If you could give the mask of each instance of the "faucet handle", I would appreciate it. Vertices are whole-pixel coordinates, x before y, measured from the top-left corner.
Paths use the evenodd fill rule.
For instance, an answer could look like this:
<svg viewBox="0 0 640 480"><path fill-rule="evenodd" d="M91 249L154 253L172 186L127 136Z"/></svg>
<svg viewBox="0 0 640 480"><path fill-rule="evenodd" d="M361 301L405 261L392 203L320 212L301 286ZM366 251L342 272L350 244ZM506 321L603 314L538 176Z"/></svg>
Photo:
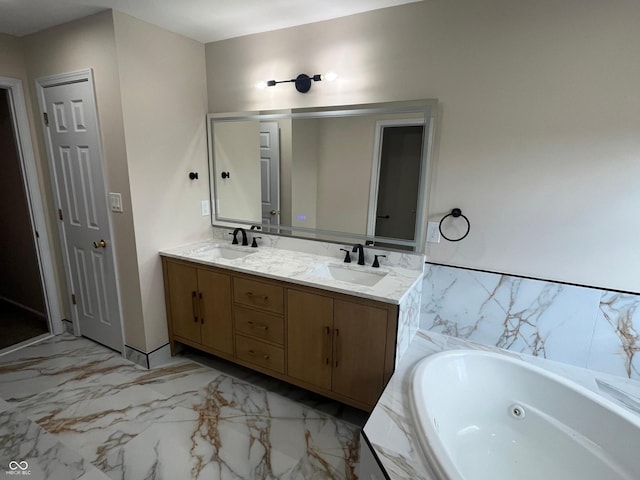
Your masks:
<svg viewBox="0 0 640 480"><path fill-rule="evenodd" d="M373 268L379 268L380 265L379 264L378 258L386 258L386 255L374 255L374 261L372 265Z"/></svg>
<svg viewBox="0 0 640 480"><path fill-rule="evenodd" d="M348 249L340 248L340 250L346 252L345 254L344 263L351 263L350 253Z"/></svg>
<svg viewBox="0 0 640 480"><path fill-rule="evenodd" d="M228 234L233 236L232 244L235 245L239 244L238 243L237 237L235 233L229 232L230 233Z"/></svg>
<svg viewBox="0 0 640 480"><path fill-rule="evenodd" d="M258 245L256 241L256 239L262 239L262 237L260 236L254 236L252 240L252 242L251 247L256 248L258 247Z"/></svg>

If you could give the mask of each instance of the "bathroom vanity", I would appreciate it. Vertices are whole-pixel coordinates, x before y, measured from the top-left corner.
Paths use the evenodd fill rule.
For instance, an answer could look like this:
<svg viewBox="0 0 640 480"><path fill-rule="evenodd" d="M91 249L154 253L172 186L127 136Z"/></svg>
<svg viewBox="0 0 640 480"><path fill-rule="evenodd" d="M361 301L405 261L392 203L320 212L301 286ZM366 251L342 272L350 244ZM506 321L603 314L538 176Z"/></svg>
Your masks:
<svg viewBox="0 0 640 480"><path fill-rule="evenodd" d="M409 324L417 326L418 308L409 308L416 298L410 293L421 286L422 270L396 267L374 268L352 264L343 264L339 258L339 245L335 245L336 257L331 257L268 247L256 249L211 242L198 244L161 252L163 268L169 333L172 355L182 343L367 411L372 409L394 370L399 338L409 335ZM411 311L417 318L407 319Z"/></svg>

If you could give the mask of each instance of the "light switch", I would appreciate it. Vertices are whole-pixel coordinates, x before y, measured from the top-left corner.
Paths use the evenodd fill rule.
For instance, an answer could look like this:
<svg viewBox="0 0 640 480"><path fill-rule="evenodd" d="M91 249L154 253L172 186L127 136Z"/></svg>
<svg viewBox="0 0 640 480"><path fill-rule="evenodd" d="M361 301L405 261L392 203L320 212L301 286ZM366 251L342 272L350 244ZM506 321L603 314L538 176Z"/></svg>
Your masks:
<svg viewBox="0 0 640 480"><path fill-rule="evenodd" d="M109 192L109 198L110 208L112 212L123 213L122 198L120 193L113 193Z"/></svg>
<svg viewBox="0 0 640 480"><path fill-rule="evenodd" d="M441 235L439 229L439 222L428 222L427 235L427 242L432 243L440 243Z"/></svg>
<svg viewBox="0 0 640 480"><path fill-rule="evenodd" d="M202 201L201 202L201 215L204 216L210 215L210 204L209 200L204 200Z"/></svg>

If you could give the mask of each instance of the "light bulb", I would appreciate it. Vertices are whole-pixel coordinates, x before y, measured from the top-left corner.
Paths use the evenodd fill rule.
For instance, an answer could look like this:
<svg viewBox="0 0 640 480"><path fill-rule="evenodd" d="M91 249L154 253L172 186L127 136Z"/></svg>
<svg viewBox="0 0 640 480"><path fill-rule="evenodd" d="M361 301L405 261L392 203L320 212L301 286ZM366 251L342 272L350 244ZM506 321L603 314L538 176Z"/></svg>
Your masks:
<svg viewBox="0 0 640 480"><path fill-rule="evenodd" d="M334 72L329 72L327 73L322 75L322 79L328 81L334 81L339 76Z"/></svg>
<svg viewBox="0 0 640 480"><path fill-rule="evenodd" d="M255 86L256 88L261 90L266 88L267 86L267 82L265 81L260 81L255 84Z"/></svg>

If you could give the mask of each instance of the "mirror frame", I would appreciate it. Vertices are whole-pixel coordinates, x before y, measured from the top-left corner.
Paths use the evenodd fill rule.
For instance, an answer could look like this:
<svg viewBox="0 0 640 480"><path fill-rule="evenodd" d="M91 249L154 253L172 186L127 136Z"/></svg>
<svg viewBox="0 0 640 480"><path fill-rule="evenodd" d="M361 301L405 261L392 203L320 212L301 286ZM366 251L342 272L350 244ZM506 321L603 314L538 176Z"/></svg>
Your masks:
<svg viewBox="0 0 640 480"><path fill-rule="evenodd" d="M264 121L286 119L304 119L393 114L423 114L425 124L422 157L416 217L416 237L413 241L394 238L378 237L366 234L360 234L296 226L277 225L281 233L260 230L263 233L310 240L338 243L349 241L358 241L364 244L381 242L385 244L385 249L394 250L393 245L400 251L424 252L425 248L431 166L434 147L435 128L437 121L438 101L434 99L364 104L327 106L322 107L219 113L207 114L207 128L211 223L213 227L233 228L244 225L249 226L259 225L263 229L269 224L258 224L254 222L224 217L218 214L218 209L215 179L221 174L216 169L214 158L213 127L215 123L242 121Z"/></svg>

